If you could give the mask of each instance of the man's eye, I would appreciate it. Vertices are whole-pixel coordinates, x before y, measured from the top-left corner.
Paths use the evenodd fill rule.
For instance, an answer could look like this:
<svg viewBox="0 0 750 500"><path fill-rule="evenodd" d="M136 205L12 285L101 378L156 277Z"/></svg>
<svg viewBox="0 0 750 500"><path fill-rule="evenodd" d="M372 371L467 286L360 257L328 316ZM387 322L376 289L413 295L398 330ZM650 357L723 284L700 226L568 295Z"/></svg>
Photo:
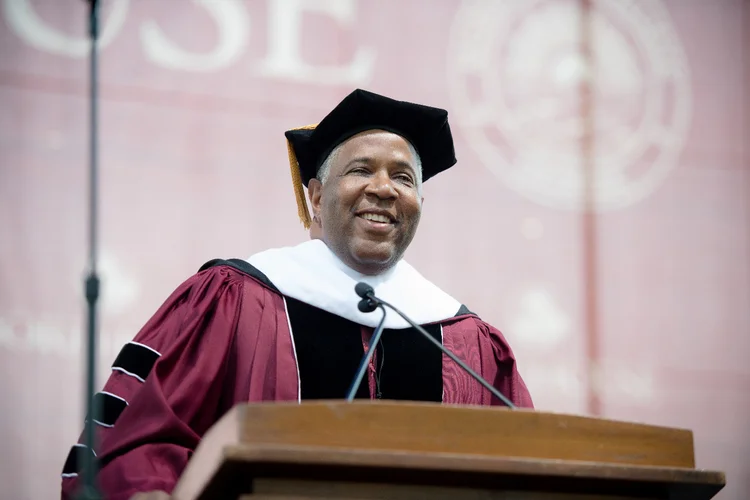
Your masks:
<svg viewBox="0 0 750 500"><path fill-rule="evenodd" d="M394 177L398 180L405 183L412 184L414 183L412 177L406 174L401 174Z"/></svg>

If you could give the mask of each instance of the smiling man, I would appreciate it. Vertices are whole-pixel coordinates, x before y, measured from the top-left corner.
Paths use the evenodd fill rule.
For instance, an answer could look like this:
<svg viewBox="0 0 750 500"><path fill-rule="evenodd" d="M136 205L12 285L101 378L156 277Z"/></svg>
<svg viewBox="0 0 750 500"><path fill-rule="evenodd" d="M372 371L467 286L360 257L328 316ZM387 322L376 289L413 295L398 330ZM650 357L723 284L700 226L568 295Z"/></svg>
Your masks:
<svg viewBox="0 0 750 500"><path fill-rule="evenodd" d="M292 177L300 216L312 239L294 247L265 250L245 260L216 260L206 263L199 272L180 285L116 359L112 374L98 397L104 410L98 419L99 484L109 500L126 500L136 493L156 490L171 491L204 433L233 405L250 401L295 401L344 398L381 314L360 312L354 286L362 280L373 286L378 296L398 307L520 407L532 407L531 397L517 369L514 355L501 333L418 273L402 257L417 231L423 206L422 183L457 163L446 110L391 99L356 89L316 126L286 132ZM499 405L498 400L394 313L386 316L383 336L356 397L438 402L448 404ZM78 456L86 447L75 445L63 470L63 498L70 498L77 486ZM303 185L308 187L312 218L305 198Z"/></svg>
<svg viewBox="0 0 750 500"><path fill-rule="evenodd" d="M367 275L378 275L393 267L400 259L414 236L420 217L422 201L421 197L422 171L419 156L407 140L395 133L375 129L360 133L347 140L334 150L318 177L310 180L308 185L315 218L325 222L322 235L330 250L349 267Z"/></svg>

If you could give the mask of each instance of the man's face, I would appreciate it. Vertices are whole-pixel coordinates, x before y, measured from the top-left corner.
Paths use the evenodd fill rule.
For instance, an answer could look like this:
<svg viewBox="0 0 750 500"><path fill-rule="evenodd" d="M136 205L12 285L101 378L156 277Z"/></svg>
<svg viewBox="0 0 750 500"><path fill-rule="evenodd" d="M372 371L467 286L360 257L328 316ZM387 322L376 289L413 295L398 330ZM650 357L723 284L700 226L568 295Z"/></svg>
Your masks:
<svg viewBox="0 0 750 500"><path fill-rule="evenodd" d="M313 212L319 215L322 227L323 239L332 251L351 268L368 275L379 274L392 266L399 260L414 237L420 219L422 200L417 189L416 160L406 140L395 134L379 130L360 133L343 143L331 166L325 185L314 179L308 184Z"/></svg>

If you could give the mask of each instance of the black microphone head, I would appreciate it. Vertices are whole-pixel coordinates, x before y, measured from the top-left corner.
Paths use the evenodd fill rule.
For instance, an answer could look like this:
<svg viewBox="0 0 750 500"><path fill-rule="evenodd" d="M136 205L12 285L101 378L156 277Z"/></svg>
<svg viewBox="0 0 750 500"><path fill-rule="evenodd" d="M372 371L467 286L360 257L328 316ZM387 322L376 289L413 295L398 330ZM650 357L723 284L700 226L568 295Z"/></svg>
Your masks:
<svg viewBox="0 0 750 500"><path fill-rule="evenodd" d="M371 286L366 283L362 282L358 282L355 287L355 291L357 295L363 298L367 298L369 295L374 294L374 290Z"/></svg>
<svg viewBox="0 0 750 500"><path fill-rule="evenodd" d="M378 306L377 302L369 298L363 298L358 304L358 308L361 312L365 313L369 313L374 311Z"/></svg>

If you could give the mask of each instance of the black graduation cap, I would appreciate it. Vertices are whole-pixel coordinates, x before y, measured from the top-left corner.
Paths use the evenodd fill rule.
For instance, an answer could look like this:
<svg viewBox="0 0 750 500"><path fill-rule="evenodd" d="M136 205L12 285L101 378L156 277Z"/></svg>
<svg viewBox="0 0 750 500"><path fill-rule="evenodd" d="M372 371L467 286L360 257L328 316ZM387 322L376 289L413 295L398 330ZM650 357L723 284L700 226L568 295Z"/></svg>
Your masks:
<svg viewBox="0 0 750 500"><path fill-rule="evenodd" d="M423 182L454 165L456 161L453 140L448 120L448 112L443 109L393 99L357 88L346 97L319 123L289 130L285 133L292 177L301 221L308 229L311 222L303 189L317 174L322 164L335 147L357 134L367 130L379 129L389 131L401 136L411 143L421 157Z"/></svg>

